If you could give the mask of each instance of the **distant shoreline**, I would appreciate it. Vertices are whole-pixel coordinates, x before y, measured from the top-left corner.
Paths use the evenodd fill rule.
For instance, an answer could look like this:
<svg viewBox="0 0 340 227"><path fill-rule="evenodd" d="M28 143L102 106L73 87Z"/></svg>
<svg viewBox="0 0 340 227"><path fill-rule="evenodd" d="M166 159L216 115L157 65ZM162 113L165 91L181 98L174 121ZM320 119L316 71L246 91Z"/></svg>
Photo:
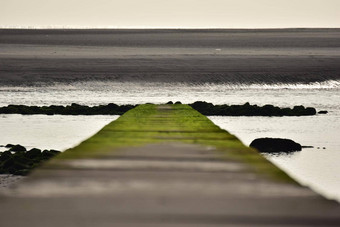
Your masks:
<svg viewBox="0 0 340 227"><path fill-rule="evenodd" d="M174 28L176 27L170 28L117 28L93 27L94 28L78 27L80 28L74 27L38 27L34 28L28 27L0 27L0 30L73 30L77 31L81 30L85 30L92 31L90 30L98 31L102 30L103 31L110 31L108 30L117 31L126 31L130 30L131 31L135 30L137 31L141 30L146 31L187 31L206 31L210 32L215 31L271 31L306 31L311 30L315 31L336 30L340 30L340 27L295 27L273 28Z"/></svg>
<svg viewBox="0 0 340 227"><path fill-rule="evenodd" d="M103 80L126 82L161 82L206 83L303 83L320 82L340 79L340 28L290 28L286 29L0 29L0 85L13 84L68 82Z"/></svg>

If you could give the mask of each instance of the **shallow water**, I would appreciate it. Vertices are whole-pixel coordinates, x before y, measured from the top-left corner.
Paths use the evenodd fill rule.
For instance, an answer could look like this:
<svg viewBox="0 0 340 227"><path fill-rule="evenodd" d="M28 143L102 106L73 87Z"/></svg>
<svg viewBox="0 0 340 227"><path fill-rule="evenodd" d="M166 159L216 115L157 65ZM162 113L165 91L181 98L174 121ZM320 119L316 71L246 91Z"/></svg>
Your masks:
<svg viewBox="0 0 340 227"><path fill-rule="evenodd" d="M56 115L52 116L42 115L21 115L17 114L9 115L5 115L1 114L0 117L1 128L0 133L0 145L13 144L20 144L24 146L28 149L34 148L35 147L41 149L54 149L62 151L75 146L86 139L92 136L108 123L118 118L118 116L104 116L100 115L92 116L70 116ZM6 149L0 146L0 150L4 150Z"/></svg>
<svg viewBox="0 0 340 227"><path fill-rule="evenodd" d="M113 102L119 104L137 104L150 102L155 103L165 103L169 101L180 101L186 103L191 103L199 100L211 102L215 104L238 104L248 102L256 104L264 104L269 103L284 106L300 105L301 104L315 106L322 108L334 104L334 101L339 97L340 85L340 81L331 80L322 83L302 84L254 84L250 85L238 84L212 84L208 83L202 84L170 83L140 83L126 82L126 83L106 81L79 82L68 84L64 84L58 83L52 84L41 84L37 86L17 87L19 86L0 86L0 106L11 104L40 105L65 105L73 103L88 105L92 105L105 104Z"/></svg>
<svg viewBox="0 0 340 227"><path fill-rule="evenodd" d="M290 138L304 146L314 146L314 148L305 148L300 152L296 152L289 154L272 155L266 154L265 157L284 170L291 176L296 179L301 183L310 187L322 194L330 198L334 198L340 200L340 169L338 164L340 159L340 154L339 150L340 144L338 132L340 128L340 117L333 117L333 121L329 121L329 117L323 116L293 117L227 117L211 116L210 119L222 128L237 136L245 145L249 145L253 139L264 137Z"/></svg>
<svg viewBox="0 0 340 227"><path fill-rule="evenodd" d="M271 156L265 156L300 182L311 187L329 198L335 198L340 202L340 167L338 163L340 159L340 143L338 139L340 135L340 81L327 81L323 83L303 84L278 84L274 85L256 84L250 85L238 84L188 84L176 83L172 84L154 83L121 83L96 81L67 84L58 84L27 87L0 87L0 106L11 104L42 105L78 103L88 105L106 104L113 102L118 104L155 103L164 103L171 100L186 103L191 103L199 100L211 102L215 104L242 104L246 102L253 104L263 105L268 103L282 107L291 107L295 105L313 106L318 110L328 110L330 114L304 117L209 117L213 122L237 136L248 146L254 138L265 137L272 137L289 138L304 145L312 146L316 148L306 149L289 155ZM50 116L36 115L32 116L12 115L0 115L0 144L19 143L28 147L36 147L44 149L58 149L63 150L74 146L94 134L117 116Z"/></svg>

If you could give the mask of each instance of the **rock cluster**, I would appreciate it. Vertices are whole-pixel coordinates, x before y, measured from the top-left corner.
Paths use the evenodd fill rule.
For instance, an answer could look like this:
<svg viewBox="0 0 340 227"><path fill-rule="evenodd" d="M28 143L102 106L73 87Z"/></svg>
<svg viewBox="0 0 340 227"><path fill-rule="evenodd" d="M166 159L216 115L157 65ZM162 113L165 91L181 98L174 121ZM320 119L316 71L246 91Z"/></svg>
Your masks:
<svg viewBox="0 0 340 227"><path fill-rule="evenodd" d="M282 108L268 104L263 106L251 105L248 102L242 105L214 105L214 104L202 101L198 101L188 105L204 115L212 116L216 115L221 116L302 116L315 115L317 114L316 109L312 107L296 106L292 108ZM106 105L92 106L86 106L73 103L73 104L66 106L59 106L55 105L47 106L42 106L10 105L4 107L0 107L0 114L26 114L24 115L38 114L55 115L53 114L64 115L121 115L138 105L119 105L112 103ZM170 101L166 104L182 104L179 101L175 102ZM328 111L319 111L319 114L326 114Z"/></svg>
<svg viewBox="0 0 340 227"><path fill-rule="evenodd" d="M41 151L40 149L34 148L27 151L26 148L20 145L15 145L9 144L4 147L8 148L10 149L0 154L0 174L26 175L29 171L37 166L42 162L47 160L51 158L60 153L60 151L52 150L45 150Z"/></svg>
<svg viewBox="0 0 340 227"><path fill-rule="evenodd" d="M316 109L312 107L296 106L292 108L282 108L268 104L263 106L251 105L248 102L243 105L216 105L206 102L198 101L194 103L189 105L196 110L205 115L212 116L216 115L219 116L301 116L316 115Z"/></svg>
<svg viewBox="0 0 340 227"><path fill-rule="evenodd" d="M0 114L25 114L27 115L36 114L55 115L53 114L64 115L120 115L131 109L137 105L119 105L112 103L106 105L92 106L94 107L81 105L74 103L67 106L59 106L55 105L45 106L37 106L15 105L9 105L4 107L0 107Z"/></svg>

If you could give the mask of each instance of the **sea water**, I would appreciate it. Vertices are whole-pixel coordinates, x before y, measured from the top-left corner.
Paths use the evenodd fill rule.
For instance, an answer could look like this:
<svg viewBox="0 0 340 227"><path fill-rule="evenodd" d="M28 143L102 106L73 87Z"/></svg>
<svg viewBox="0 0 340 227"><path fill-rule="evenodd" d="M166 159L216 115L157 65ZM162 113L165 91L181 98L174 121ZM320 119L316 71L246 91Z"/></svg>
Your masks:
<svg viewBox="0 0 340 227"><path fill-rule="evenodd" d="M67 105L73 103L88 105L95 105L111 103L123 104L158 103L165 103L169 101L180 101L184 103L191 103L197 100L211 102L217 104L242 104L247 103L260 105L271 104L282 107L292 107L296 105L301 105L314 107L318 110L326 110L330 112L325 115L294 117L229 117L215 116L209 117L215 124L235 135L247 146L254 138L269 137L288 138L300 143L304 146L314 146L291 154L265 155L265 157L285 171L296 180L329 198L334 198L340 201L340 143L340 81L327 81L322 83L300 84L210 84L158 83L122 83L98 81L65 84L42 84L28 87L10 86L0 86L0 106L11 104L38 105ZM116 116L56 116L35 115L31 116L15 115L0 115L0 146L8 143L21 144L29 148L36 147L43 149L57 149L64 150L78 144L94 134L104 126L118 117Z"/></svg>

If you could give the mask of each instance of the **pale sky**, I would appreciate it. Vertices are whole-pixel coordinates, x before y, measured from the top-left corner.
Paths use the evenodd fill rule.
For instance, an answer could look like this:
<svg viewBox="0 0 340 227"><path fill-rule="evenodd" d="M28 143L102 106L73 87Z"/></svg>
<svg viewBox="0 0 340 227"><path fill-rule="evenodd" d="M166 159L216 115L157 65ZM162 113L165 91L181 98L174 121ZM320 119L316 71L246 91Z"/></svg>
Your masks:
<svg viewBox="0 0 340 227"><path fill-rule="evenodd" d="M0 0L0 27L77 27L82 28L86 27L105 28L276 28L299 27L340 27L340 0Z"/></svg>

